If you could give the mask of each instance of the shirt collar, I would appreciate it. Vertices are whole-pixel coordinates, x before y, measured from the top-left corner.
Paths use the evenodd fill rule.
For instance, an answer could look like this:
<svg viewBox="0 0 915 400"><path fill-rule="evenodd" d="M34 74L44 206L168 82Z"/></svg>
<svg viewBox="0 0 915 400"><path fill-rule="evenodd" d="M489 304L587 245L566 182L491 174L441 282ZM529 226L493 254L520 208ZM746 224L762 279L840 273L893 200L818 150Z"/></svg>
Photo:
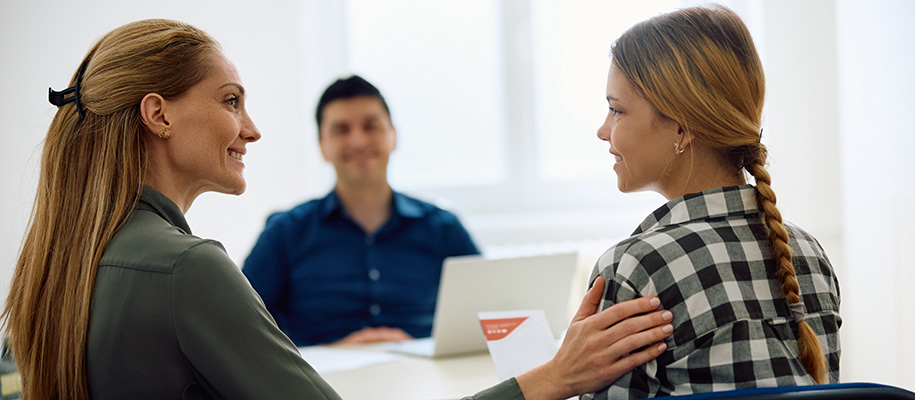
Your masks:
<svg viewBox="0 0 915 400"><path fill-rule="evenodd" d="M760 213L756 201L756 188L752 185L748 184L740 186L723 187L685 195L670 201L650 214L633 233L633 235L671 225L683 224L692 221L705 220L718 217L739 216Z"/></svg>
<svg viewBox="0 0 915 400"><path fill-rule="evenodd" d="M414 200L404 195L397 192L393 192L393 209L394 213L402 217L411 218L422 218L425 214L424 209ZM343 213L343 205L334 189L325 198L321 199L319 207L321 218L326 219L336 213Z"/></svg>
<svg viewBox="0 0 915 400"><path fill-rule="evenodd" d="M180 209L175 203L160 192L149 186L144 186L142 190L140 201L138 208L151 210L155 212L171 224L181 229L188 234L192 234L191 230L183 214Z"/></svg>
<svg viewBox="0 0 915 400"><path fill-rule="evenodd" d="M329 216L338 211L342 211L342 204L337 195L335 189L322 199L320 201L318 209L320 214L319 215L324 219L328 218Z"/></svg>
<svg viewBox="0 0 915 400"><path fill-rule="evenodd" d="M425 214L424 209L419 205L417 201L394 191L394 207L396 211L400 216L408 218L422 218Z"/></svg>

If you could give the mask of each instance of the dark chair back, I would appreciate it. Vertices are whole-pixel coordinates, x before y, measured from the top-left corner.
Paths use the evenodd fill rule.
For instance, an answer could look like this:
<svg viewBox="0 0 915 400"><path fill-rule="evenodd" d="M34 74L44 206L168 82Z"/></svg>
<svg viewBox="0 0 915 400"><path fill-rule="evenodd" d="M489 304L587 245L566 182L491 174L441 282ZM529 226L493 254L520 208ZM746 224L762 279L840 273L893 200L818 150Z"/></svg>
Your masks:
<svg viewBox="0 0 915 400"><path fill-rule="evenodd" d="M755 388L667 397L672 400L732 399L749 400L915 400L915 393L901 388L886 385L870 383L841 383L837 384L784 387Z"/></svg>

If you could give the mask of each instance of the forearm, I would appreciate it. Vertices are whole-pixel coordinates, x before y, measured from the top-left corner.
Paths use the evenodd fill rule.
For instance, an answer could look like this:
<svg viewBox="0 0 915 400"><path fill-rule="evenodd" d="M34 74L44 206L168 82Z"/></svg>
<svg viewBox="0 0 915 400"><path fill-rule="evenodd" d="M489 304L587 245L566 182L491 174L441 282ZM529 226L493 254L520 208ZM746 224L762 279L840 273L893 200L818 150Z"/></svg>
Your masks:
<svg viewBox="0 0 915 400"><path fill-rule="evenodd" d="M552 362L548 362L518 376L516 380L522 394L522 398L526 400L547 400L566 399L577 394L573 392L571 388L564 384L558 376L552 371Z"/></svg>
<svg viewBox="0 0 915 400"><path fill-rule="evenodd" d="M472 396L465 397L461 400L527 400L520 387L518 382L515 378L511 378L480 392Z"/></svg>

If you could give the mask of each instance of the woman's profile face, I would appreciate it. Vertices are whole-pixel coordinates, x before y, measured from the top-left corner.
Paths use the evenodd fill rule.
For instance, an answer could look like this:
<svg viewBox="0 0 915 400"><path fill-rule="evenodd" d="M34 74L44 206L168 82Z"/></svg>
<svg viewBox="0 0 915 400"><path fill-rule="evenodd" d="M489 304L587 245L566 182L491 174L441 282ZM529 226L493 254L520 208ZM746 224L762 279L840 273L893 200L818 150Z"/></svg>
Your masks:
<svg viewBox="0 0 915 400"><path fill-rule="evenodd" d="M242 159L246 151L246 145L259 139L261 135L245 110L245 92L234 65L218 52L212 57L211 71L205 79L193 86L181 97L168 101L171 119L171 136L167 141L168 149L167 153L168 163L167 170L178 185L199 194L208 191L214 191L231 194L240 194L244 192L246 185L243 175L244 164Z"/></svg>
<svg viewBox="0 0 915 400"><path fill-rule="evenodd" d="M679 141L679 126L674 122L660 116L653 106L637 92L625 75L612 63L609 73L606 90L609 107L609 112L602 126L597 130L597 137L610 143L609 151L616 161L613 168L617 175L618 189L623 192L646 190L659 191L668 184L666 177L676 154L674 144Z"/></svg>

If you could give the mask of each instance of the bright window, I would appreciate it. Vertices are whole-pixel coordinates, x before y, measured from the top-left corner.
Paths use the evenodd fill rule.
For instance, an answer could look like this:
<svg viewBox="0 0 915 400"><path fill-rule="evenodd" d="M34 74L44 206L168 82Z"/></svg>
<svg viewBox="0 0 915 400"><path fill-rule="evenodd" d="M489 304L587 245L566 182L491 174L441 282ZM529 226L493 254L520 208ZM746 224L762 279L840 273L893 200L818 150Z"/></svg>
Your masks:
<svg viewBox="0 0 915 400"><path fill-rule="evenodd" d="M353 70L378 86L387 99L398 134L398 148L391 162L389 176L398 188L416 189L500 183L505 179L504 114L502 107L502 74L499 41L498 8L489 0L442 0L430 1L388 0L384 1L350 0L348 9L350 62Z"/></svg>
<svg viewBox="0 0 915 400"><path fill-rule="evenodd" d="M533 3L535 57L532 65L535 71L538 138L539 173L547 181L605 177L611 173L612 159L608 156L607 147L598 142L596 131L607 115L605 87L610 60L608 56L611 43L633 24L663 12L672 10L679 5L679 0L631 2L610 2L603 0L587 0L565 1L538 0Z"/></svg>
<svg viewBox="0 0 915 400"><path fill-rule="evenodd" d="M607 145L594 135L607 114L605 91L610 45L621 33L639 21L680 6L679 0L664 0L622 3L599 0L558 1L554 0L511 1L465 0L416 1L404 0L349 0L347 4L347 44L350 69L376 84L387 97L399 135L398 149L392 159L389 175L394 188L430 200L447 199L483 247L517 243L575 241L625 237L646 214L664 202L656 193L625 195L618 192Z"/></svg>

